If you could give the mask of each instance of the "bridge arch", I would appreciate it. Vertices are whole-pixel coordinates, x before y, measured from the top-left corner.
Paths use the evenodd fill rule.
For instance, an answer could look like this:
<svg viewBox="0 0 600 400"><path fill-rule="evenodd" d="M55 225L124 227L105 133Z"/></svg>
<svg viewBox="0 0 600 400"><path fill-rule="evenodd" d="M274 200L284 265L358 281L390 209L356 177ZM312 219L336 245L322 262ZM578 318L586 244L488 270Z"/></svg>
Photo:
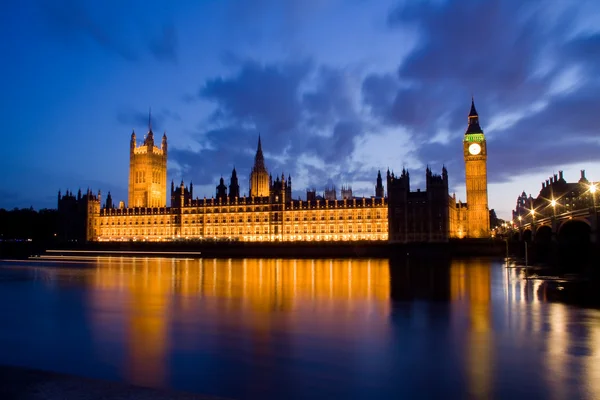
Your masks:
<svg viewBox="0 0 600 400"><path fill-rule="evenodd" d="M570 224L579 222L585 224L591 229L591 223L588 219L581 217L577 217L579 218L574 218L563 220L560 224L558 228L558 231L559 235L564 226Z"/></svg>
<svg viewBox="0 0 600 400"><path fill-rule="evenodd" d="M547 243L551 242L552 238L552 227L548 225L544 225L537 227L536 231L535 240L536 243Z"/></svg>
<svg viewBox="0 0 600 400"><path fill-rule="evenodd" d="M561 224L558 233L558 239L560 260L560 264L567 270L575 272L583 270L584 266L589 255L591 244L590 238L591 228L589 222L583 219L570 219Z"/></svg>
<svg viewBox="0 0 600 400"><path fill-rule="evenodd" d="M523 241L527 242L531 242L533 236L532 231L530 228L526 228L523 232L522 237Z"/></svg>

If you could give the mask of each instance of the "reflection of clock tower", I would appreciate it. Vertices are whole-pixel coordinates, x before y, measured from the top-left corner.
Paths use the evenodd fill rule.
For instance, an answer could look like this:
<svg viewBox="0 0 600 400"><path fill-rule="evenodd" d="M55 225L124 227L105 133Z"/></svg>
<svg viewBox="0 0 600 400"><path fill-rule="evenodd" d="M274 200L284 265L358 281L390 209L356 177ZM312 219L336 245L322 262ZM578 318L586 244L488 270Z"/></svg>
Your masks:
<svg viewBox="0 0 600 400"><path fill-rule="evenodd" d="M489 237L490 233L487 188L487 150L485 137L479 123L478 115L473 100L468 118L468 127L465 133L463 142L465 163L466 179L467 210L467 236L474 238L482 238Z"/></svg>

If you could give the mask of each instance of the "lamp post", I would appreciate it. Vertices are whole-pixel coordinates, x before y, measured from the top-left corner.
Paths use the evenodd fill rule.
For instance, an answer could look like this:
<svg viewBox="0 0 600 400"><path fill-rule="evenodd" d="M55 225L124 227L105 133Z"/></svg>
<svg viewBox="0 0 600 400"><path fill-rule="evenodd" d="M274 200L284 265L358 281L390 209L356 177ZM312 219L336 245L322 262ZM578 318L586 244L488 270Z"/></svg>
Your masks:
<svg viewBox="0 0 600 400"><path fill-rule="evenodd" d="M557 203L555 199L553 197L550 203L553 210L552 223L552 234L551 238L553 242L557 242L556 221L556 207Z"/></svg>
<svg viewBox="0 0 600 400"><path fill-rule="evenodd" d="M591 226L591 235L590 239L591 243L596 243L597 224L598 218L597 214L595 198L595 194L597 190L597 188L594 182L592 182L590 186L589 190L592 195L593 213L593 218Z"/></svg>

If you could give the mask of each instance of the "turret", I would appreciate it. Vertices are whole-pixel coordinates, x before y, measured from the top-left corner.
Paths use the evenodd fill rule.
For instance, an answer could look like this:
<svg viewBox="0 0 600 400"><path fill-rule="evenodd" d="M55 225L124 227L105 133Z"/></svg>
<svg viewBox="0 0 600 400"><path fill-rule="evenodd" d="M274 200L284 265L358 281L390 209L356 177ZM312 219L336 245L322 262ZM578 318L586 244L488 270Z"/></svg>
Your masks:
<svg viewBox="0 0 600 400"><path fill-rule="evenodd" d="M109 191L107 195L105 207L106 209L110 209L114 208L112 197L110 191Z"/></svg>
<svg viewBox="0 0 600 400"><path fill-rule="evenodd" d="M235 167L234 167L231 175L229 189L229 196L230 200L232 200L239 197L239 184Z"/></svg>
<svg viewBox="0 0 600 400"><path fill-rule="evenodd" d="M384 197L384 189L382 181L382 179L380 171L378 171L376 182L375 192L375 196L378 197Z"/></svg>
<svg viewBox="0 0 600 400"><path fill-rule="evenodd" d="M180 200L179 204L180 208L183 208L185 205L185 188L183 178L180 184L180 196L179 200Z"/></svg>
<svg viewBox="0 0 600 400"><path fill-rule="evenodd" d="M167 153L167 139L166 132L164 132L163 135L162 139L161 148L163 151L164 156L166 157Z"/></svg>
<svg viewBox="0 0 600 400"><path fill-rule="evenodd" d="M130 152L133 153L136 147L136 135L134 130L133 130L131 135L130 146Z"/></svg>
<svg viewBox="0 0 600 400"><path fill-rule="evenodd" d="M291 201L292 199L292 182L291 175L288 175L288 179L287 179L285 192L286 196L286 201Z"/></svg>
<svg viewBox="0 0 600 400"><path fill-rule="evenodd" d="M222 177L221 176L219 184L216 188L216 199L224 202L226 200L227 196L227 188L224 183L224 178Z"/></svg>

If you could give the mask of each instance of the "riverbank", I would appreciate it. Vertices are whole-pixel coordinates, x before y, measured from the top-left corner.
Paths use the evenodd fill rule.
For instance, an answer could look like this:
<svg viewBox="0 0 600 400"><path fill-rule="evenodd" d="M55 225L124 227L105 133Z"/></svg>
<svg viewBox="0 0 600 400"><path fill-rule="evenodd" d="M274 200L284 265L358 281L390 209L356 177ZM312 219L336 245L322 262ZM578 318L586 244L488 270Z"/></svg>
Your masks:
<svg viewBox="0 0 600 400"><path fill-rule="evenodd" d="M103 256L112 255L154 257L184 256L191 258L354 258L422 257L427 258L481 256L502 257L505 253L505 245L502 241L486 240L470 240L464 239L441 243L423 243L391 244L384 242L280 242L255 243L227 241L217 242L186 241L172 242L92 242L83 244L75 243L52 243L48 244L32 243L4 243L0 248L0 258L26 258L30 256L43 255L50 250L53 255L74 256L81 254L88 256Z"/></svg>
<svg viewBox="0 0 600 400"><path fill-rule="evenodd" d="M11 400L30 400L87 399L152 400L166 399L179 400L216 400L224 398L146 388L120 383L81 377L51 372L12 366L0 366L0 399Z"/></svg>

